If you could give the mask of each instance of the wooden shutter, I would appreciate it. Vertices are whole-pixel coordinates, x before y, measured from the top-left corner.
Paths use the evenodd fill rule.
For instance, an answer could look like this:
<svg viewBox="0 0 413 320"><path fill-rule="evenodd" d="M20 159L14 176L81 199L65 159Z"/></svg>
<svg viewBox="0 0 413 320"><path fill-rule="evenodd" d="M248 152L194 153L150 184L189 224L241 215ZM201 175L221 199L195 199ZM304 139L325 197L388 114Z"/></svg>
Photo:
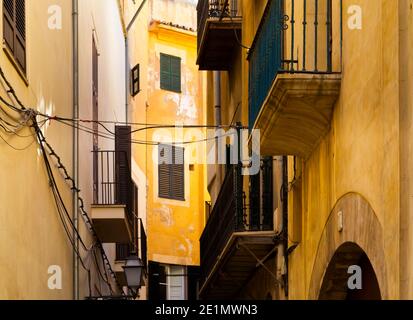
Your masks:
<svg viewBox="0 0 413 320"><path fill-rule="evenodd" d="M131 174L130 170L131 164L131 126L115 126L115 174L116 192L115 196L116 200L116 204L123 204L127 206L128 212L131 212L133 209L133 190L131 184Z"/></svg>
<svg viewBox="0 0 413 320"><path fill-rule="evenodd" d="M160 58L160 83L161 89L172 91L180 93L181 91L181 58L168 55L161 53Z"/></svg>
<svg viewBox="0 0 413 320"><path fill-rule="evenodd" d="M170 56L161 53L160 58L160 83L161 89L168 90L170 90L171 84L171 69Z"/></svg>
<svg viewBox="0 0 413 320"><path fill-rule="evenodd" d="M159 152L158 176L159 186L159 197L164 198L178 200L184 200L185 196L184 173L184 148L180 148L168 145L159 145Z"/></svg>
<svg viewBox="0 0 413 320"><path fill-rule="evenodd" d="M3 37L6 44L21 68L26 72L26 26L25 15L26 17L25 8L25 0L3 0Z"/></svg>
<svg viewBox="0 0 413 320"><path fill-rule="evenodd" d="M177 92L181 92L181 58L175 57L171 57L171 90Z"/></svg>
<svg viewBox="0 0 413 320"><path fill-rule="evenodd" d="M25 72L26 68L26 34L25 11L25 0L15 0L16 6L16 30L15 53L15 57L20 65Z"/></svg>
<svg viewBox="0 0 413 320"><path fill-rule="evenodd" d="M15 24L14 15L14 10L15 6L14 4L14 0L3 0L3 36L6 43L9 48L13 53L14 49L14 28Z"/></svg>
<svg viewBox="0 0 413 320"><path fill-rule="evenodd" d="M159 192L159 197L164 198L170 198L170 164L172 160L172 147L165 145L160 145L159 148L159 158L158 156L159 161L158 170Z"/></svg>
<svg viewBox="0 0 413 320"><path fill-rule="evenodd" d="M92 80L92 104L93 130L93 175L94 185L95 203L98 203L99 185L99 170L98 161L99 155L97 151L99 150L99 135L98 133L99 125L97 122L99 119L98 93L98 53L95 41L93 38L92 45L92 71L93 75Z"/></svg>
<svg viewBox="0 0 413 320"><path fill-rule="evenodd" d="M140 91L140 66L138 63L131 71L131 94L134 98Z"/></svg>
<svg viewBox="0 0 413 320"><path fill-rule="evenodd" d="M184 177L184 148L174 147L173 150L173 156L174 162L171 166L171 198L179 200L184 200L185 196Z"/></svg>

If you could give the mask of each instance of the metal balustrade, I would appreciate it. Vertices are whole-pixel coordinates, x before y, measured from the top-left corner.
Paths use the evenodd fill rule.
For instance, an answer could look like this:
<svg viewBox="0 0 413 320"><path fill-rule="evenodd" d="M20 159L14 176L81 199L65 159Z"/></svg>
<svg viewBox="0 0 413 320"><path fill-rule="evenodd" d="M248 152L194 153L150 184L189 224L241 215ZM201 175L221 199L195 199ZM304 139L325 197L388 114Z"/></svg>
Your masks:
<svg viewBox="0 0 413 320"><path fill-rule="evenodd" d="M200 240L201 250L201 282L205 281L211 271L219 256L233 234L237 232L246 232L269 231L273 230L273 205L272 174L272 159L263 159L260 173L255 176L251 176L251 188L249 192L249 205L247 202L247 196L243 189L243 180L244 178L241 174L241 167L238 165L233 165L226 175L219 194L212 209L209 219Z"/></svg>
<svg viewBox="0 0 413 320"><path fill-rule="evenodd" d="M252 129L263 104L278 74L283 73L332 74L341 72L342 4L342 0L294 0L269 0L248 56L249 64L249 125Z"/></svg>

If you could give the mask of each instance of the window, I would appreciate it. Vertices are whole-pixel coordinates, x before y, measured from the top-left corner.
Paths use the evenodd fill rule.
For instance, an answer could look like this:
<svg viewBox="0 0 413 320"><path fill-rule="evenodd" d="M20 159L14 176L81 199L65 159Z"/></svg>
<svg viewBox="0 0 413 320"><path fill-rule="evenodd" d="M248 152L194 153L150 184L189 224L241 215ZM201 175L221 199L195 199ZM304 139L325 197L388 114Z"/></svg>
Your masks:
<svg viewBox="0 0 413 320"><path fill-rule="evenodd" d="M181 58L173 56L168 55L161 53L160 58L160 74L161 72L160 81L160 85L161 89L181 93Z"/></svg>
<svg viewBox="0 0 413 320"><path fill-rule="evenodd" d="M186 300L186 278L185 280L186 272L186 268L182 266L171 266L167 269L169 272L167 278L167 300Z"/></svg>
<svg viewBox="0 0 413 320"><path fill-rule="evenodd" d="M196 297L196 286L198 278L197 273L192 272L192 268L189 273L187 267L175 265L163 265L157 262L149 261L149 284L148 297L150 301L181 300L185 300L190 296L194 301ZM188 292L190 288L192 292Z"/></svg>
<svg viewBox="0 0 413 320"><path fill-rule="evenodd" d="M131 71L131 84L132 88L131 89L131 94L134 98L140 91L140 66L138 63Z"/></svg>
<svg viewBox="0 0 413 320"><path fill-rule="evenodd" d="M26 73L26 33L25 10L25 0L3 0L3 35L4 41L19 67Z"/></svg>
<svg viewBox="0 0 413 320"><path fill-rule="evenodd" d="M159 197L169 199L184 201L185 199L184 172L184 148L167 145L159 145L159 160L158 164L159 184Z"/></svg>

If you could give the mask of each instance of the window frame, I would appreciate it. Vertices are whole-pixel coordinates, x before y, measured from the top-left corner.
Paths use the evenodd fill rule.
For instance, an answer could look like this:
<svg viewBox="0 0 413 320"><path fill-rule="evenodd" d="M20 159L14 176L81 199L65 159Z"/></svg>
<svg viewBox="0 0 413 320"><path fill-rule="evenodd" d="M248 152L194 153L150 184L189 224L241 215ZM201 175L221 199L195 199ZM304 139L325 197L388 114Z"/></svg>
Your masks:
<svg viewBox="0 0 413 320"><path fill-rule="evenodd" d="M185 148L171 145L160 144L158 148L158 197L162 199L166 199L180 201L186 201L185 196ZM171 152L172 163L170 164L161 163L161 157L160 153L162 148L170 148ZM176 186L175 174L182 174L181 178L182 182L182 196L175 193L173 186ZM168 190L167 194L161 192L163 188L161 187L162 179L161 175L165 173L165 169L160 166L166 166L167 170L168 178L168 184L167 188ZM176 150L181 150L182 154L182 159L183 163L175 164L176 156ZM177 171L177 172L173 171L178 167L175 166L181 166L181 172Z"/></svg>
<svg viewBox="0 0 413 320"><path fill-rule="evenodd" d="M26 0L10 0L13 10L13 18L10 14L9 10L7 10L5 0L3 0L3 49L11 62L25 82L28 83L26 78L27 72L27 19ZM22 1L19 9L24 9L23 15L17 15L18 3L17 1ZM18 44L19 43L23 52L19 52L24 56L19 59ZM9 39L11 35L13 44L9 43L8 39ZM18 21L18 18L23 16L23 20ZM7 35L8 29L12 34ZM20 26L19 22L24 24ZM6 22L8 26L6 29Z"/></svg>
<svg viewBox="0 0 413 320"><path fill-rule="evenodd" d="M167 54L163 53L160 53L160 88L163 90L169 91L177 93L182 93L182 58L180 57ZM175 81L180 85L174 86L173 78L176 77L180 80ZM168 70L164 70L163 67L166 63L168 66ZM177 70L177 72L173 72L173 68ZM176 63L176 65L173 64ZM166 76L166 81L165 79Z"/></svg>
<svg viewBox="0 0 413 320"><path fill-rule="evenodd" d="M137 64L131 71L131 96L134 97L139 94L140 90L141 92L140 83L140 64ZM137 84L137 88L135 91L135 84ZM137 72L136 78L135 76L135 72Z"/></svg>

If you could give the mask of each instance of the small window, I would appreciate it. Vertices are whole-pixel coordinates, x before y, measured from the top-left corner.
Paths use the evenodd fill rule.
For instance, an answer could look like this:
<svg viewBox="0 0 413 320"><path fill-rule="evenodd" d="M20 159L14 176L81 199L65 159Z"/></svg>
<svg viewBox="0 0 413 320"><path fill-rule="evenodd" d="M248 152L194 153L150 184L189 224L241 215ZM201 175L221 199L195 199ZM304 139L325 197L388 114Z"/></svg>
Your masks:
<svg viewBox="0 0 413 320"><path fill-rule="evenodd" d="M20 68L26 73L26 37L25 4L25 0L3 0L3 38L6 45L11 54Z"/></svg>
<svg viewBox="0 0 413 320"><path fill-rule="evenodd" d="M131 94L134 98L140 91L140 66L138 63L131 71L131 84L132 88L131 89Z"/></svg>
<svg viewBox="0 0 413 320"><path fill-rule="evenodd" d="M184 148L167 145L159 145L159 162L158 166L159 182L159 197L169 199L183 201L185 200L184 170Z"/></svg>
<svg viewBox="0 0 413 320"><path fill-rule="evenodd" d="M181 58L173 56L168 55L161 53L160 58L160 74L161 72L160 81L160 85L161 89L176 92L181 93Z"/></svg>
<svg viewBox="0 0 413 320"><path fill-rule="evenodd" d="M185 267L181 266L171 266L167 270L169 271L167 277L167 300L186 300L186 281L185 276L186 272Z"/></svg>

